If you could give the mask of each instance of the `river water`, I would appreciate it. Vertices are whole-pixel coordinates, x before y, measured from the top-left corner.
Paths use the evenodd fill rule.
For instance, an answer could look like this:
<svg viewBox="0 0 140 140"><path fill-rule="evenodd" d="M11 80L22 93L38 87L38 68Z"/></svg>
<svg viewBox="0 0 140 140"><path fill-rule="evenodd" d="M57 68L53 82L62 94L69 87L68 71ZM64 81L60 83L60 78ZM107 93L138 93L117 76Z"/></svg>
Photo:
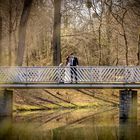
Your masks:
<svg viewBox="0 0 140 140"><path fill-rule="evenodd" d="M58 110L44 111L30 112L14 113L13 117L11 118L0 118L0 140L140 140L140 135L139 133L140 127L139 125L140 123L139 114L137 118L129 120L125 119L126 120L119 120L119 112L117 108L102 109L86 108L82 109Z"/></svg>

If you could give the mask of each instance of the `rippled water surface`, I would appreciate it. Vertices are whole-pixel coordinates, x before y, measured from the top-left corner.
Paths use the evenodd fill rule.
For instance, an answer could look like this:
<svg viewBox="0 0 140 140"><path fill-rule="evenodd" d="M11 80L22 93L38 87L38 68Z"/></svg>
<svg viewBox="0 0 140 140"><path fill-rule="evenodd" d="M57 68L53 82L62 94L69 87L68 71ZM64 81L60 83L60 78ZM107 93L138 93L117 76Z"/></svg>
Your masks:
<svg viewBox="0 0 140 140"><path fill-rule="evenodd" d="M103 110L91 109L66 110L41 111L39 112L30 112L14 113L13 117L11 118L0 118L0 140L139 140L140 138L140 133L139 135L140 129L139 124L140 122L139 115L138 115L137 119L125 120L119 120L119 114L118 109L112 109L107 111Z"/></svg>

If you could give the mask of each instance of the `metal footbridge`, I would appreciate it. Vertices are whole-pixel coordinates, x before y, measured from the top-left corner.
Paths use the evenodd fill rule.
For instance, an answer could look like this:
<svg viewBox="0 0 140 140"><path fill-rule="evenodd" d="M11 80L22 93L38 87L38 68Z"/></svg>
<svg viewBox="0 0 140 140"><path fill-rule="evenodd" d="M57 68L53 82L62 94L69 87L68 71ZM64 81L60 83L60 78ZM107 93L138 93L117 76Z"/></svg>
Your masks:
<svg viewBox="0 0 140 140"><path fill-rule="evenodd" d="M88 66L68 67L46 66L48 67L0 67L0 88L104 88L133 89L131 88L139 89L140 87L140 67L138 66L133 67L125 66Z"/></svg>

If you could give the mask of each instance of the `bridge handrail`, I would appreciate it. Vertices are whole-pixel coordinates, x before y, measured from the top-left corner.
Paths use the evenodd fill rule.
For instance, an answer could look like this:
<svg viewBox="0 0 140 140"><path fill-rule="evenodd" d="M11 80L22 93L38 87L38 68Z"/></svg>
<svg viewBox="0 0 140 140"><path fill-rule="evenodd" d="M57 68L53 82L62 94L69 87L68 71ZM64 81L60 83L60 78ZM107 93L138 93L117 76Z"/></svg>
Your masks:
<svg viewBox="0 0 140 140"><path fill-rule="evenodd" d="M115 83L122 82L120 83L136 82L140 82L140 66L83 66L71 67L61 66L63 67L55 66L39 66L27 67L21 66L23 67L17 66L18 67L14 66L11 67L7 66L4 66L0 67L0 83L58 83L62 82L67 83L71 82L71 76L73 72L73 71L77 71L72 76L75 77L76 76L79 83L108 83L106 82ZM76 79L74 78L72 78L74 82Z"/></svg>

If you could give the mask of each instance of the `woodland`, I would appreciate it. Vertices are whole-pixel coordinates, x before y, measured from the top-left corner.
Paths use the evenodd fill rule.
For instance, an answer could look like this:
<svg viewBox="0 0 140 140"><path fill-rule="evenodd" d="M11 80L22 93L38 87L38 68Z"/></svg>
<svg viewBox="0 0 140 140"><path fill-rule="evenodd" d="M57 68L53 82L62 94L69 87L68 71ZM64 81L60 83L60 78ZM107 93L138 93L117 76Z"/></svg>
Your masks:
<svg viewBox="0 0 140 140"><path fill-rule="evenodd" d="M61 62L65 64L66 58L71 52L75 52L77 57L78 57L80 66L136 66L140 64L140 0L0 0L0 66L58 66ZM48 109L52 108L67 107L100 106L105 104L110 105L118 105L118 91L112 90L46 90L41 90L14 90L15 94L14 95L15 110L17 109L22 110L46 108Z"/></svg>

